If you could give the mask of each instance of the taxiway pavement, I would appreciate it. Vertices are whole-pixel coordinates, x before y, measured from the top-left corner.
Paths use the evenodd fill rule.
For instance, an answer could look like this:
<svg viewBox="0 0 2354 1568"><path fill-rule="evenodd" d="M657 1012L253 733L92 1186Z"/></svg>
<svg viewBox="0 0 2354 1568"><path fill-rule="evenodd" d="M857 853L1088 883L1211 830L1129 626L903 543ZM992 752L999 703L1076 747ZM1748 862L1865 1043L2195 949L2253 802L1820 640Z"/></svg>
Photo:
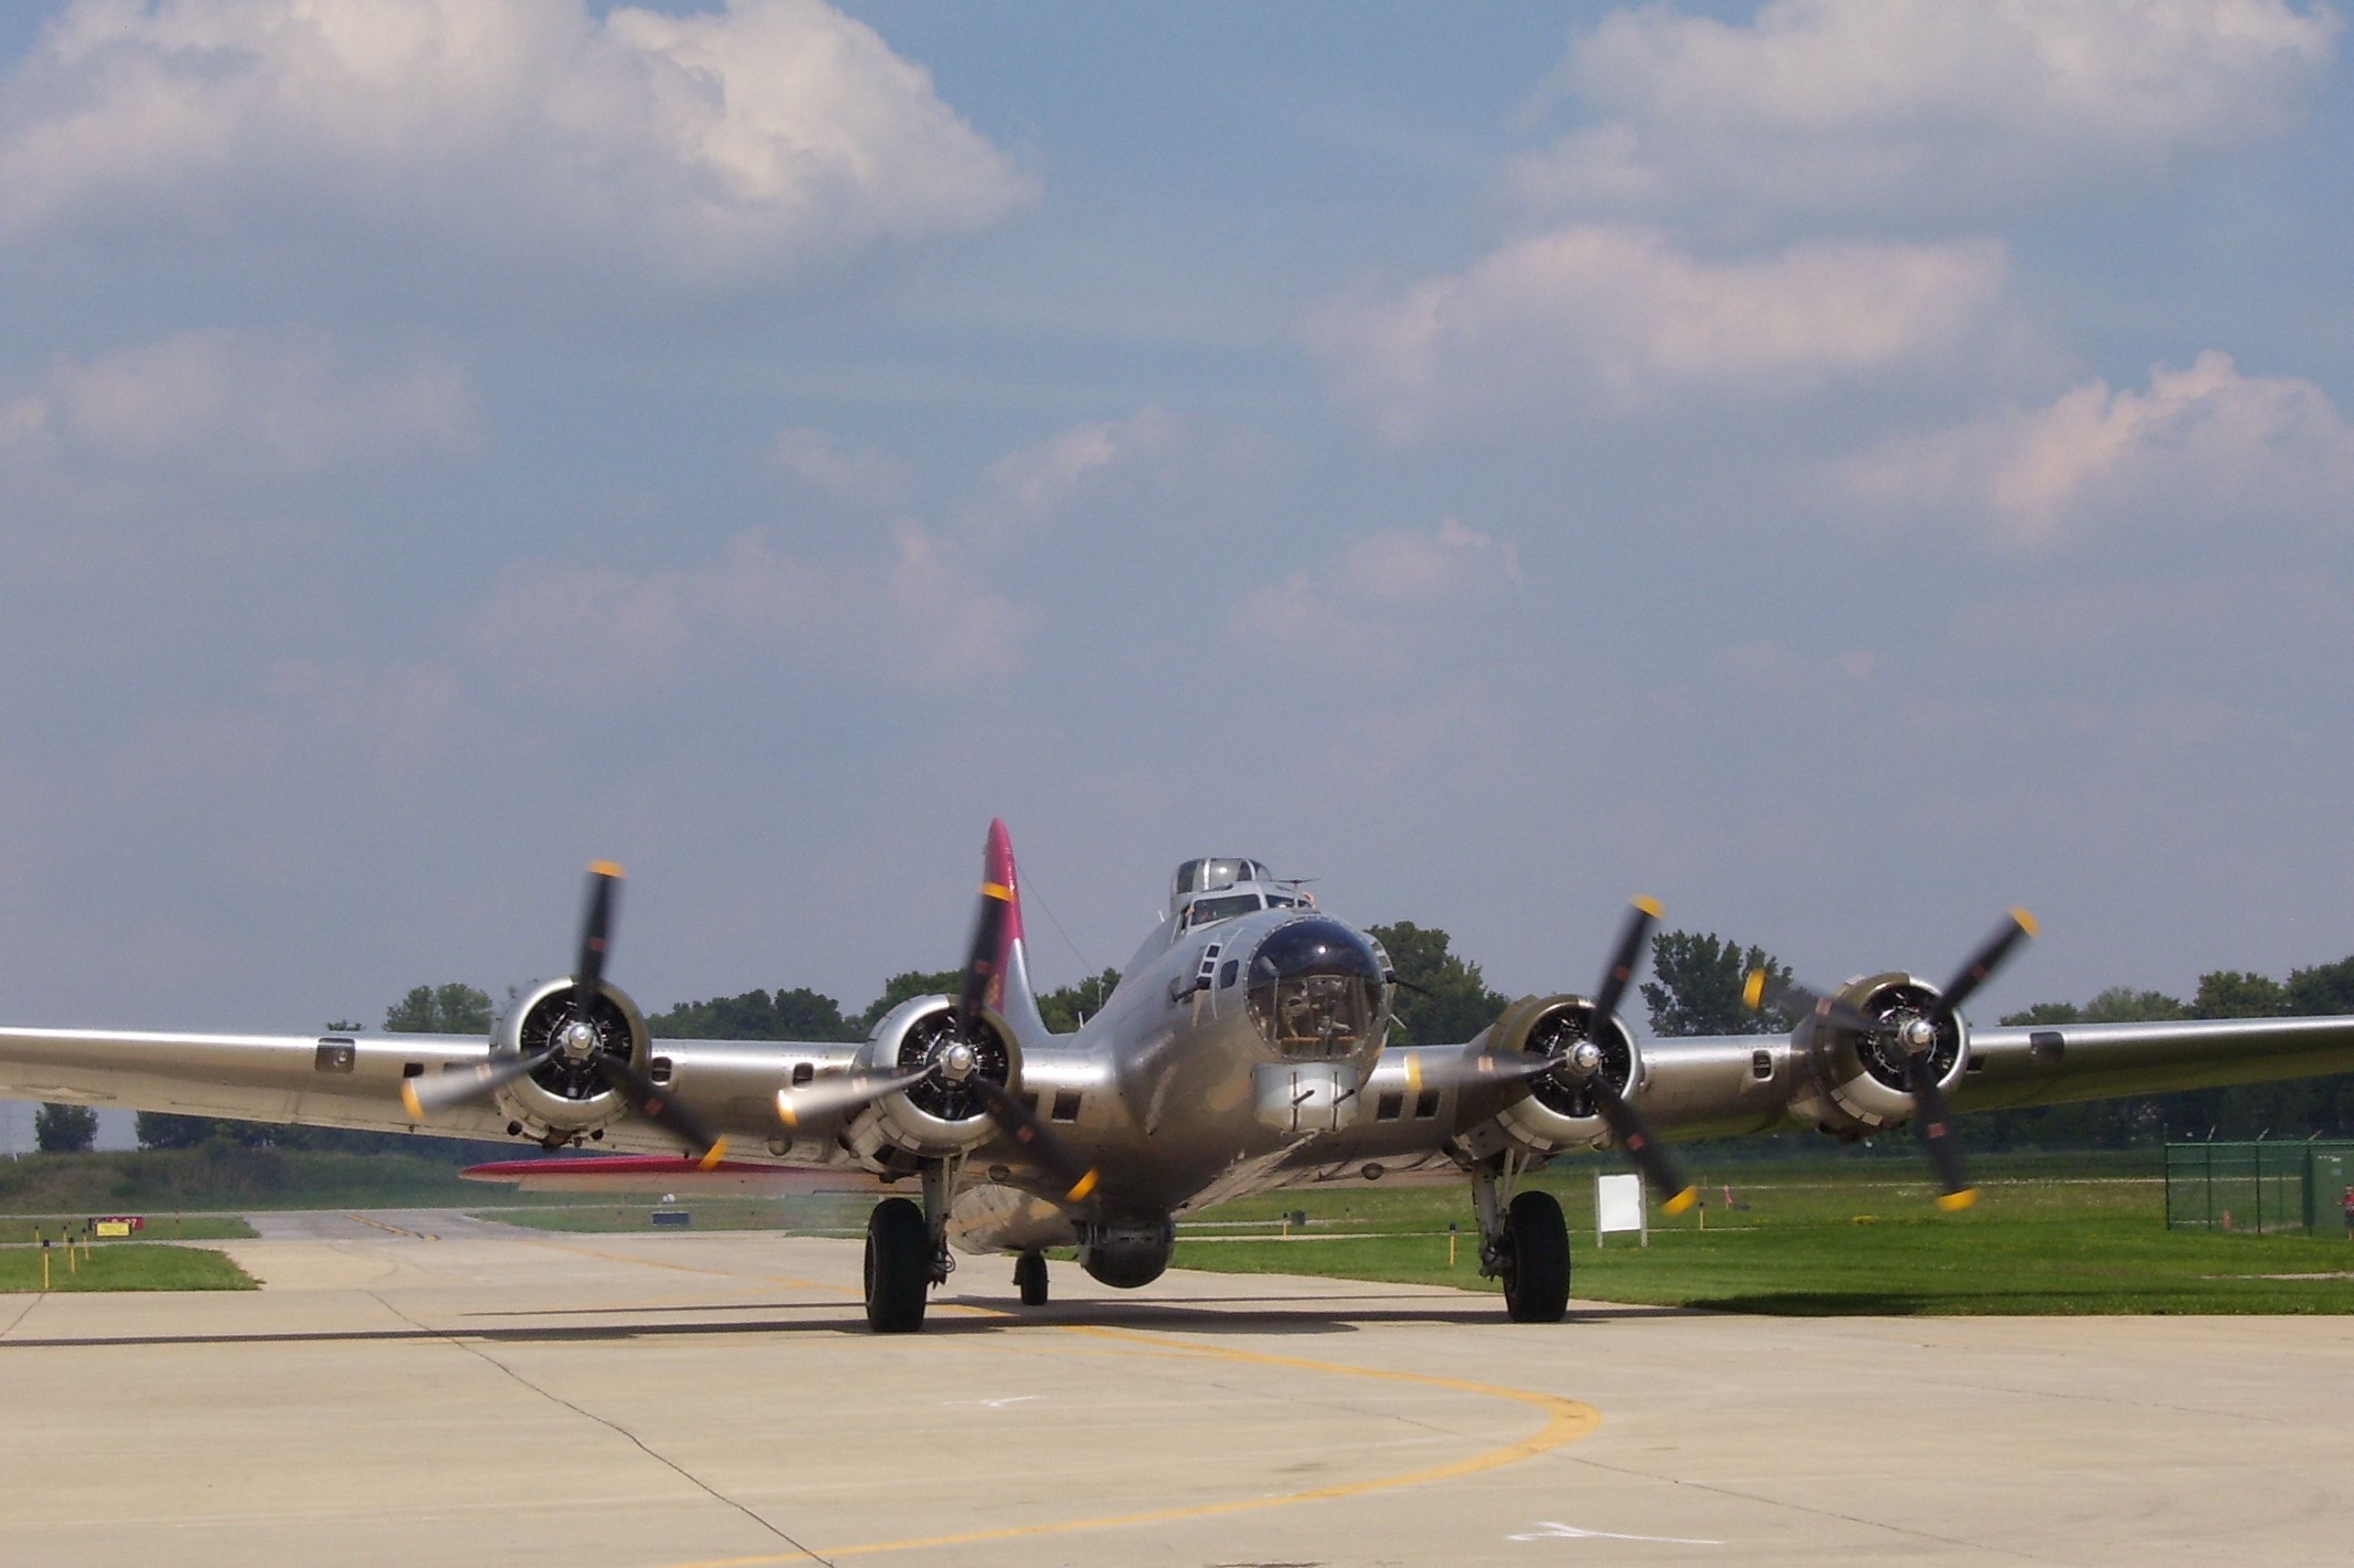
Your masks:
<svg viewBox="0 0 2354 1568"><path fill-rule="evenodd" d="M964 1260L917 1337L870 1336L858 1302L858 1244L752 1233L564 1236L412 1211L289 1221L264 1240L224 1245L266 1287L242 1294L0 1297L0 1563L612 1564L650 1568L873 1559L929 1564L2115 1563L2343 1562L2354 1498L2354 1318L1786 1319L1576 1304L1562 1326L1510 1325L1495 1298L1427 1287L1177 1272L1140 1294L1110 1293L1056 1264L1050 1308L1014 1307L1008 1262Z"/></svg>

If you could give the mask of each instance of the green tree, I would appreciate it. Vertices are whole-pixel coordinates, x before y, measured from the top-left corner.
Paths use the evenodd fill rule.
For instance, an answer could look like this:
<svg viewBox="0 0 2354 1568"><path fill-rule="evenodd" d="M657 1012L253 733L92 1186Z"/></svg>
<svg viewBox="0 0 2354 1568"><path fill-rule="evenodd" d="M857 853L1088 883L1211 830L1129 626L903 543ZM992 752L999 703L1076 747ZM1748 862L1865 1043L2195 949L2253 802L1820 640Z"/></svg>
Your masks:
<svg viewBox="0 0 2354 1568"><path fill-rule="evenodd" d="M843 1015L838 1001L804 987L770 992L764 990L680 1004L648 1020L649 1030L657 1038L779 1040L819 1042L850 1041L863 1037Z"/></svg>
<svg viewBox="0 0 2354 1568"><path fill-rule="evenodd" d="M1652 938L1653 980L1642 984L1653 1033L1660 1037L1789 1033L1796 1022L1772 998L1791 978L1790 969L1756 946L1745 948L1713 935L1671 929ZM1744 993L1750 973L1765 971L1766 1003L1754 1012L1746 1005Z"/></svg>
<svg viewBox="0 0 2354 1568"><path fill-rule="evenodd" d="M1438 927L1422 927L1409 921L1369 927L1367 932L1379 942L1402 983L1394 1005L1394 1017L1411 1044L1421 1045L1468 1043L1496 1020L1511 999L1488 987L1480 967L1452 952L1449 934Z"/></svg>
<svg viewBox="0 0 2354 1568"><path fill-rule="evenodd" d="M1099 974L1038 996L1040 1012L1052 1033L1067 1033L1075 1032L1086 1019L1098 1013L1119 980L1119 970L1108 968Z"/></svg>
<svg viewBox="0 0 2354 1568"><path fill-rule="evenodd" d="M454 982L436 987L419 985L386 1011L385 1030L393 1033L408 1033L487 1035L492 1026L493 1010L490 996L475 987Z"/></svg>
<svg viewBox="0 0 2354 1568"><path fill-rule="evenodd" d="M882 995L868 1006L858 1019L855 1038L865 1038L889 1012L902 1002L917 996L957 993L962 983L962 970L932 971L908 971L894 976L887 981Z"/></svg>
<svg viewBox="0 0 2354 1568"><path fill-rule="evenodd" d="M35 1115L34 1127L37 1149L43 1153L69 1153L91 1150L98 1129L98 1113L90 1107L44 1102Z"/></svg>

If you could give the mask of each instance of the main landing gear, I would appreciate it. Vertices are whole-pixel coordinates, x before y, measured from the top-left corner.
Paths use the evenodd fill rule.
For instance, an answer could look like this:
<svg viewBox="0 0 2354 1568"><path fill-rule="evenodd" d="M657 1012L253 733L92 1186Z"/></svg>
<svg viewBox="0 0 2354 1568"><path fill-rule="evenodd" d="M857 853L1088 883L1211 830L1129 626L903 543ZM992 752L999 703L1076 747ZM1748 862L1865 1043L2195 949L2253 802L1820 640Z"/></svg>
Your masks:
<svg viewBox="0 0 2354 1568"><path fill-rule="evenodd" d="M946 1243L946 1223L961 1160L928 1162L922 1169L923 1203L903 1197L887 1197L876 1204L868 1220L864 1274L866 1313L871 1329L879 1333L905 1333L922 1329L931 1286L945 1282L953 1266Z"/></svg>
<svg viewBox="0 0 2354 1568"><path fill-rule="evenodd" d="M1506 1195L1520 1174L1518 1162L1508 1155L1474 1171L1474 1202L1480 1232L1481 1274L1501 1279L1510 1319L1521 1322L1559 1322L1565 1317L1571 1281L1571 1265L1566 1225L1560 1205L1551 1193L1533 1189Z"/></svg>

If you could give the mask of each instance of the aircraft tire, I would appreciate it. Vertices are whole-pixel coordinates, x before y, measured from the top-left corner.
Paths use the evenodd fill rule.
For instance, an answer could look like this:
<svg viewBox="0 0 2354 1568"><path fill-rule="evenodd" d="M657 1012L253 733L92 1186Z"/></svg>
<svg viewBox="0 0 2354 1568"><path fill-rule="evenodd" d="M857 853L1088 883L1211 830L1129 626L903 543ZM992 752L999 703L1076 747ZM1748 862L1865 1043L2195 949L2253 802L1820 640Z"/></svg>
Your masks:
<svg viewBox="0 0 2354 1568"><path fill-rule="evenodd" d="M1039 1307L1046 1304L1049 1298L1048 1276L1045 1260L1040 1252L1029 1251L1021 1255L1015 1268L1015 1281L1022 1304L1026 1307Z"/></svg>
<svg viewBox="0 0 2354 1568"><path fill-rule="evenodd" d="M1559 1322L1565 1317L1570 1287L1571 1266L1566 1224L1558 1201L1549 1192L1532 1190L1518 1193L1510 1203L1507 1221L1508 1255L1502 1276L1509 1317L1518 1322Z"/></svg>
<svg viewBox="0 0 2354 1568"><path fill-rule="evenodd" d="M866 1311L871 1329L877 1333L901 1333L919 1330L926 1316L933 1250L921 1206L905 1197L891 1197L878 1202L868 1217L864 1278Z"/></svg>

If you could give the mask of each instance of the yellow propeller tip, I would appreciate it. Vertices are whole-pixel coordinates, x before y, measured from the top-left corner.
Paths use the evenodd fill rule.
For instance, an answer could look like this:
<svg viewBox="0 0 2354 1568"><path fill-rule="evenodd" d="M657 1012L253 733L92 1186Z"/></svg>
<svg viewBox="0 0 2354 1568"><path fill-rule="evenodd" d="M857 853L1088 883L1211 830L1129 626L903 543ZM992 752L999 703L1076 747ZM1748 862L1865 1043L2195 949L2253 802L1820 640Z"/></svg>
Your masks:
<svg viewBox="0 0 2354 1568"><path fill-rule="evenodd" d="M1099 1174L1096 1170L1091 1169L1066 1192L1066 1201L1077 1201L1085 1198L1096 1189L1099 1181Z"/></svg>
<svg viewBox="0 0 2354 1568"><path fill-rule="evenodd" d="M1966 1189L1959 1192L1940 1195L1936 1200L1937 1206L1940 1210L1950 1213L1967 1209L1974 1205L1978 1199L1977 1190Z"/></svg>
<svg viewBox="0 0 2354 1568"><path fill-rule="evenodd" d="M728 1141L723 1137L716 1140L698 1163L699 1169L706 1172L714 1169L725 1159Z"/></svg>
<svg viewBox="0 0 2354 1568"><path fill-rule="evenodd" d="M787 1128L798 1128L800 1120L799 1116L792 1107L786 1092L780 1091L777 1097L777 1109L781 1121Z"/></svg>
<svg viewBox="0 0 2354 1568"><path fill-rule="evenodd" d="M1664 1202L1661 1206L1663 1213L1669 1215L1678 1215L1692 1208L1699 1199L1698 1190L1693 1187L1687 1187Z"/></svg>
<svg viewBox="0 0 2354 1568"><path fill-rule="evenodd" d="M599 860L589 863L588 869L591 874L619 879L625 875L622 867L616 863L605 860Z"/></svg>
<svg viewBox="0 0 2354 1568"><path fill-rule="evenodd" d="M403 1078L400 1089L400 1097L403 1105L412 1120L421 1121L425 1119L423 1108L415 1089L413 1079Z"/></svg>
<svg viewBox="0 0 2354 1568"><path fill-rule="evenodd" d="M1656 919L1663 916L1663 908L1657 900L1648 896L1638 895L1631 901L1633 906L1647 915Z"/></svg>
<svg viewBox="0 0 2354 1568"><path fill-rule="evenodd" d="M2038 936L2040 931L2039 922L2027 911L2021 907L2014 907L2009 912L2011 916L2024 932L2031 938Z"/></svg>
<svg viewBox="0 0 2354 1568"><path fill-rule="evenodd" d="M1750 971L1745 980L1742 993L1744 1004L1748 1010L1756 1011L1761 1007L1766 976L1762 969Z"/></svg>

